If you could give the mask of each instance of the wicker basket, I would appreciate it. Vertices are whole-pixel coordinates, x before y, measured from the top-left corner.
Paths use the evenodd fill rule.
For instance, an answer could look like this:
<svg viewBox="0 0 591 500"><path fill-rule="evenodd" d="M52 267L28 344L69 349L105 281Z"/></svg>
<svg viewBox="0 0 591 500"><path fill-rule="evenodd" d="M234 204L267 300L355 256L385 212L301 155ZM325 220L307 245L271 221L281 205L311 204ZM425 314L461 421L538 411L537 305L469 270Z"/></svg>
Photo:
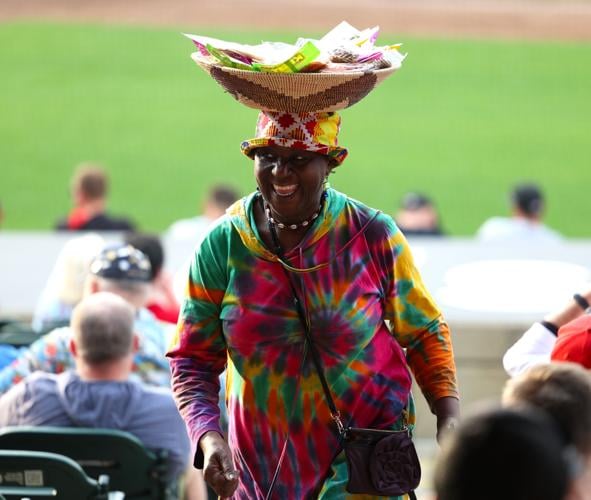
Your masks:
<svg viewBox="0 0 591 500"><path fill-rule="evenodd" d="M196 52L192 57L196 63L209 73L221 86L239 102L249 107L266 111L293 112L321 112L336 111L349 107L358 102L371 92L374 88L398 68L394 67L367 72L313 73L302 73L288 74L256 72L205 64Z"/></svg>

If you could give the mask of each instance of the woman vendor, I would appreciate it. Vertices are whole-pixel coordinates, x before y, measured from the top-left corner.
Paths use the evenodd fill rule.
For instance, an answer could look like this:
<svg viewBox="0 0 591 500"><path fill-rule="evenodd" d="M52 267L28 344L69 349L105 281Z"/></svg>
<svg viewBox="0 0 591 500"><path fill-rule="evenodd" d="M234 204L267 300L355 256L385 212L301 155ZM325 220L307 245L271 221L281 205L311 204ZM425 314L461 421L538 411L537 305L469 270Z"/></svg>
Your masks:
<svg viewBox="0 0 591 500"><path fill-rule="evenodd" d="M174 394L196 448L195 467L204 468L205 479L220 497L267 498L272 483L272 498L341 498L346 497L347 469L339 435L306 343L305 327L294 301L294 293L303 310L334 401L344 426L397 429L414 422L410 374L411 370L437 419L438 432L454 425L459 409L453 354L448 327L415 268L410 248L392 218L328 186L327 178L345 159L348 151L336 142L341 118L336 112L313 113L260 112L255 138L242 142L242 152L253 161L257 190L233 205L196 250L188 279L188 293L181 312L176 337L170 350ZM219 375L227 368L226 396L229 424L227 439L218 424Z"/></svg>

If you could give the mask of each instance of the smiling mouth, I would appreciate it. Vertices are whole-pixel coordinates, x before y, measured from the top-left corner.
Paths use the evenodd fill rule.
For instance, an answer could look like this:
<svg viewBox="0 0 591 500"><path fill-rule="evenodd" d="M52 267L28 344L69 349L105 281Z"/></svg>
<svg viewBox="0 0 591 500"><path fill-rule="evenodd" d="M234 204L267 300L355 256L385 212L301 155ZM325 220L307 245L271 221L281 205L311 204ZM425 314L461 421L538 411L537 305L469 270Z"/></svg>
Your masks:
<svg viewBox="0 0 591 500"><path fill-rule="evenodd" d="M281 197L287 197L292 195L297 190L298 186L297 184L281 186L282 185L275 185L274 183L273 188L276 194Z"/></svg>

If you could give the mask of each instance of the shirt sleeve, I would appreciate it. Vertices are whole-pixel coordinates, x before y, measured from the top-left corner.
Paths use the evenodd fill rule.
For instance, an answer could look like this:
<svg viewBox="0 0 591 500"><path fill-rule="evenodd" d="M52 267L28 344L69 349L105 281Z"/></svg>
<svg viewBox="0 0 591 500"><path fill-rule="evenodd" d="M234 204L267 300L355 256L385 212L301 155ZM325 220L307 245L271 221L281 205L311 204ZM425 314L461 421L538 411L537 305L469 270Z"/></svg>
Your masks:
<svg viewBox="0 0 591 500"><path fill-rule="evenodd" d="M548 328L539 323L534 323L519 339L514 345L509 348L503 357L503 365L506 372L513 378L533 366L539 364L549 363L551 359L551 353L557 338Z"/></svg>
<svg viewBox="0 0 591 500"><path fill-rule="evenodd" d="M68 345L70 336L70 332L69 328L61 328L52 331L34 342L26 349L25 348L14 361L0 372L0 393L4 393L14 385L31 373L38 370L50 373L60 373L73 366L72 356L70 354Z"/></svg>
<svg viewBox="0 0 591 500"><path fill-rule="evenodd" d="M170 369L168 360L165 356L167 345L171 340L173 326L171 325L169 332L147 309L140 309L135 319L134 327L138 335L139 341L138 348L134 355L132 368L136 379L146 384L165 387L170 387Z"/></svg>
<svg viewBox="0 0 591 500"><path fill-rule="evenodd" d="M434 401L444 397L459 397L456 376L456 371L449 328L436 304L426 288L414 263L410 248L402 233L392 224L391 231L386 244L385 252L381 262L387 266L383 274L388 278L384 284L386 318L389 320L393 334L402 347L406 348L407 361L420 388L431 408Z"/></svg>
<svg viewBox="0 0 591 500"><path fill-rule="evenodd" d="M198 247L189 272L186 294L182 307L176 332L167 356L171 358L172 384L173 392L180 412L187 426L191 440L196 448L195 466L201 468L203 460L198 444L199 440L204 433L211 430L222 433L219 424L219 377L225 368L227 356L227 351L220 318L221 303L226 291L227 276L222 255L227 255L224 243L224 233L220 231L209 235Z"/></svg>

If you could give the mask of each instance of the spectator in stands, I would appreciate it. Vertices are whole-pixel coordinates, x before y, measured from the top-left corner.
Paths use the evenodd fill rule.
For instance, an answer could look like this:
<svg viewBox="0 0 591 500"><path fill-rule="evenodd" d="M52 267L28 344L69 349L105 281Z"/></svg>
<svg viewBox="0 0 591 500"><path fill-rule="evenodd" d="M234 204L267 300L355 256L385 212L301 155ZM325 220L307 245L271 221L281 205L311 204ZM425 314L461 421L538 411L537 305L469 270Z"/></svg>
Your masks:
<svg viewBox="0 0 591 500"><path fill-rule="evenodd" d="M92 164L82 164L75 171L71 185L71 191L74 207L66 218L56 223L56 229L61 230L130 231L134 230L134 224L129 219L112 217L106 213L108 189L108 176L102 167Z"/></svg>
<svg viewBox="0 0 591 500"><path fill-rule="evenodd" d="M222 216L227 208L235 202L239 198L239 194L230 186L221 184L211 188L208 192L203 209L203 214L189 219L182 219L173 223L167 231L166 236L174 240L189 241L198 243L206 232L213 221Z"/></svg>
<svg viewBox="0 0 591 500"><path fill-rule="evenodd" d="M552 363L533 367L519 376L508 381L503 392L503 404L508 407L519 407L523 405L530 405L543 410L552 417L558 426L568 445L572 446L571 453L579 465L570 487L568 500L591 499L591 373L575 363Z"/></svg>
<svg viewBox="0 0 591 500"><path fill-rule="evenodd" d="M231 186L221 184L211 188L208 192L203 210L203 214L189 219L182 219L172 224L165 234L166 239L173 245L181 244L187 248L187 255L180 267L174 271L173 282L173 290L177 301L181 302L184 298L187 277L194 253L194 249L208 231L213 222L223 216L226 209L239 198L239 194Z"/></svg>
<svg viewBox="0 0 591 500"><path fill-rule="evenodd" d="M173 292L172 277L164 268L164 259L165 261L164 249L159 237L155 235L138 233L128 233L124 238L125 242L131 245L144 253L150 261L151 267L152 287L146 308L154 314L159 320L174 324L178 321L180 305Z"/></svg>
<svg viewBox="0 0 591 500"><path fill-rule="evenodd" d="M554 423L543 411L534 409L504 409L495 408L480 411L464 418L455 432L448 435L437 458L434 480L437 500L565 500L570 481L571 455L566 452L564 441Z"/></svg>
<svg viewBox="0 0 591 500"><path fill-rule="evenodd" d="M589 329L591 328L591 287L580 294L576 294L560 309L545 316L542 321L534 323L505 354L503 358L503 365L509 376L516 376L532 366L543 363L548 363L553 358L557 360L580 362L590 369L590 361L584 362L585 355L591 357L591 345L586 348ZM557 337L561 339L556 352L552 354L557 342ZM579 355L573 347L576 342L579 346Z"/></svg>
<svg viewBox="0 0 591 500"><path fill-rule="evenodd" d="M58 375L41 372L32 373L0 398L0 426L18 425L107 428L122 430L134 434L150 449L168 451L171 465L171 477L178 477L186 469L190 452L190 445L184 424L177 410L170 391L163 388L146 387L130 379L133 363L133 353L138 349L138 338L133 336L135 309L122 298L112 293L100 292L87 297L73 310L71 327L72 333L69 343L69 348L74 360L75 371L68 371Z"/></svg>
<svg viewBox="0 0 591 500"><path fill-rule="evenodd" d="M91 273L86 282L85 296L103 291L121 296L136 309L134 328L139 340L138 350L135 354L133 368L134 376L151 385L170 386L169 364L164 355L169 341L168 332L163 327L145 307L149 295L151 275L150 262L143 253L126 244L108 245L91 263ZM75 365L68 346L73 333L69 326L53 330L36 341L20 354L18 358L0 372L0 393L7 391L10 387L30 373L36 370L52 373L59 373Z"/></svg>
<svg viewBox="0 0 591 500"><path fill-rule="evenodd" d="M394 218L397 225L406 236L442 236L444 233L440 225L439 215L431 199L423 194L415 192L408 192L402 199L399 209Z"/></svg>
<svg viewBox="0 0 591 500"><path fill-rule="evenodd" d="M67 326L73 309L82 298L85 283L90 271L91 262L100 252L106 243L102 237L95 233L90 233L75 237L67 241L60 252L43 291L34 311L32 325L37 332L43 332L61 326Z"/></svg>
<svg viewBox="0 0 591 500"><path fill-rule="evenodd" d="M543 194L537 185L529 183L517 185L510 194L512 217L493 217L484 222L477 233L477 238L484 242L515 243L527 243L548 244L560 242L563 238L557 232L544 225L542 221L544 215L545 205Z"/></svg>

